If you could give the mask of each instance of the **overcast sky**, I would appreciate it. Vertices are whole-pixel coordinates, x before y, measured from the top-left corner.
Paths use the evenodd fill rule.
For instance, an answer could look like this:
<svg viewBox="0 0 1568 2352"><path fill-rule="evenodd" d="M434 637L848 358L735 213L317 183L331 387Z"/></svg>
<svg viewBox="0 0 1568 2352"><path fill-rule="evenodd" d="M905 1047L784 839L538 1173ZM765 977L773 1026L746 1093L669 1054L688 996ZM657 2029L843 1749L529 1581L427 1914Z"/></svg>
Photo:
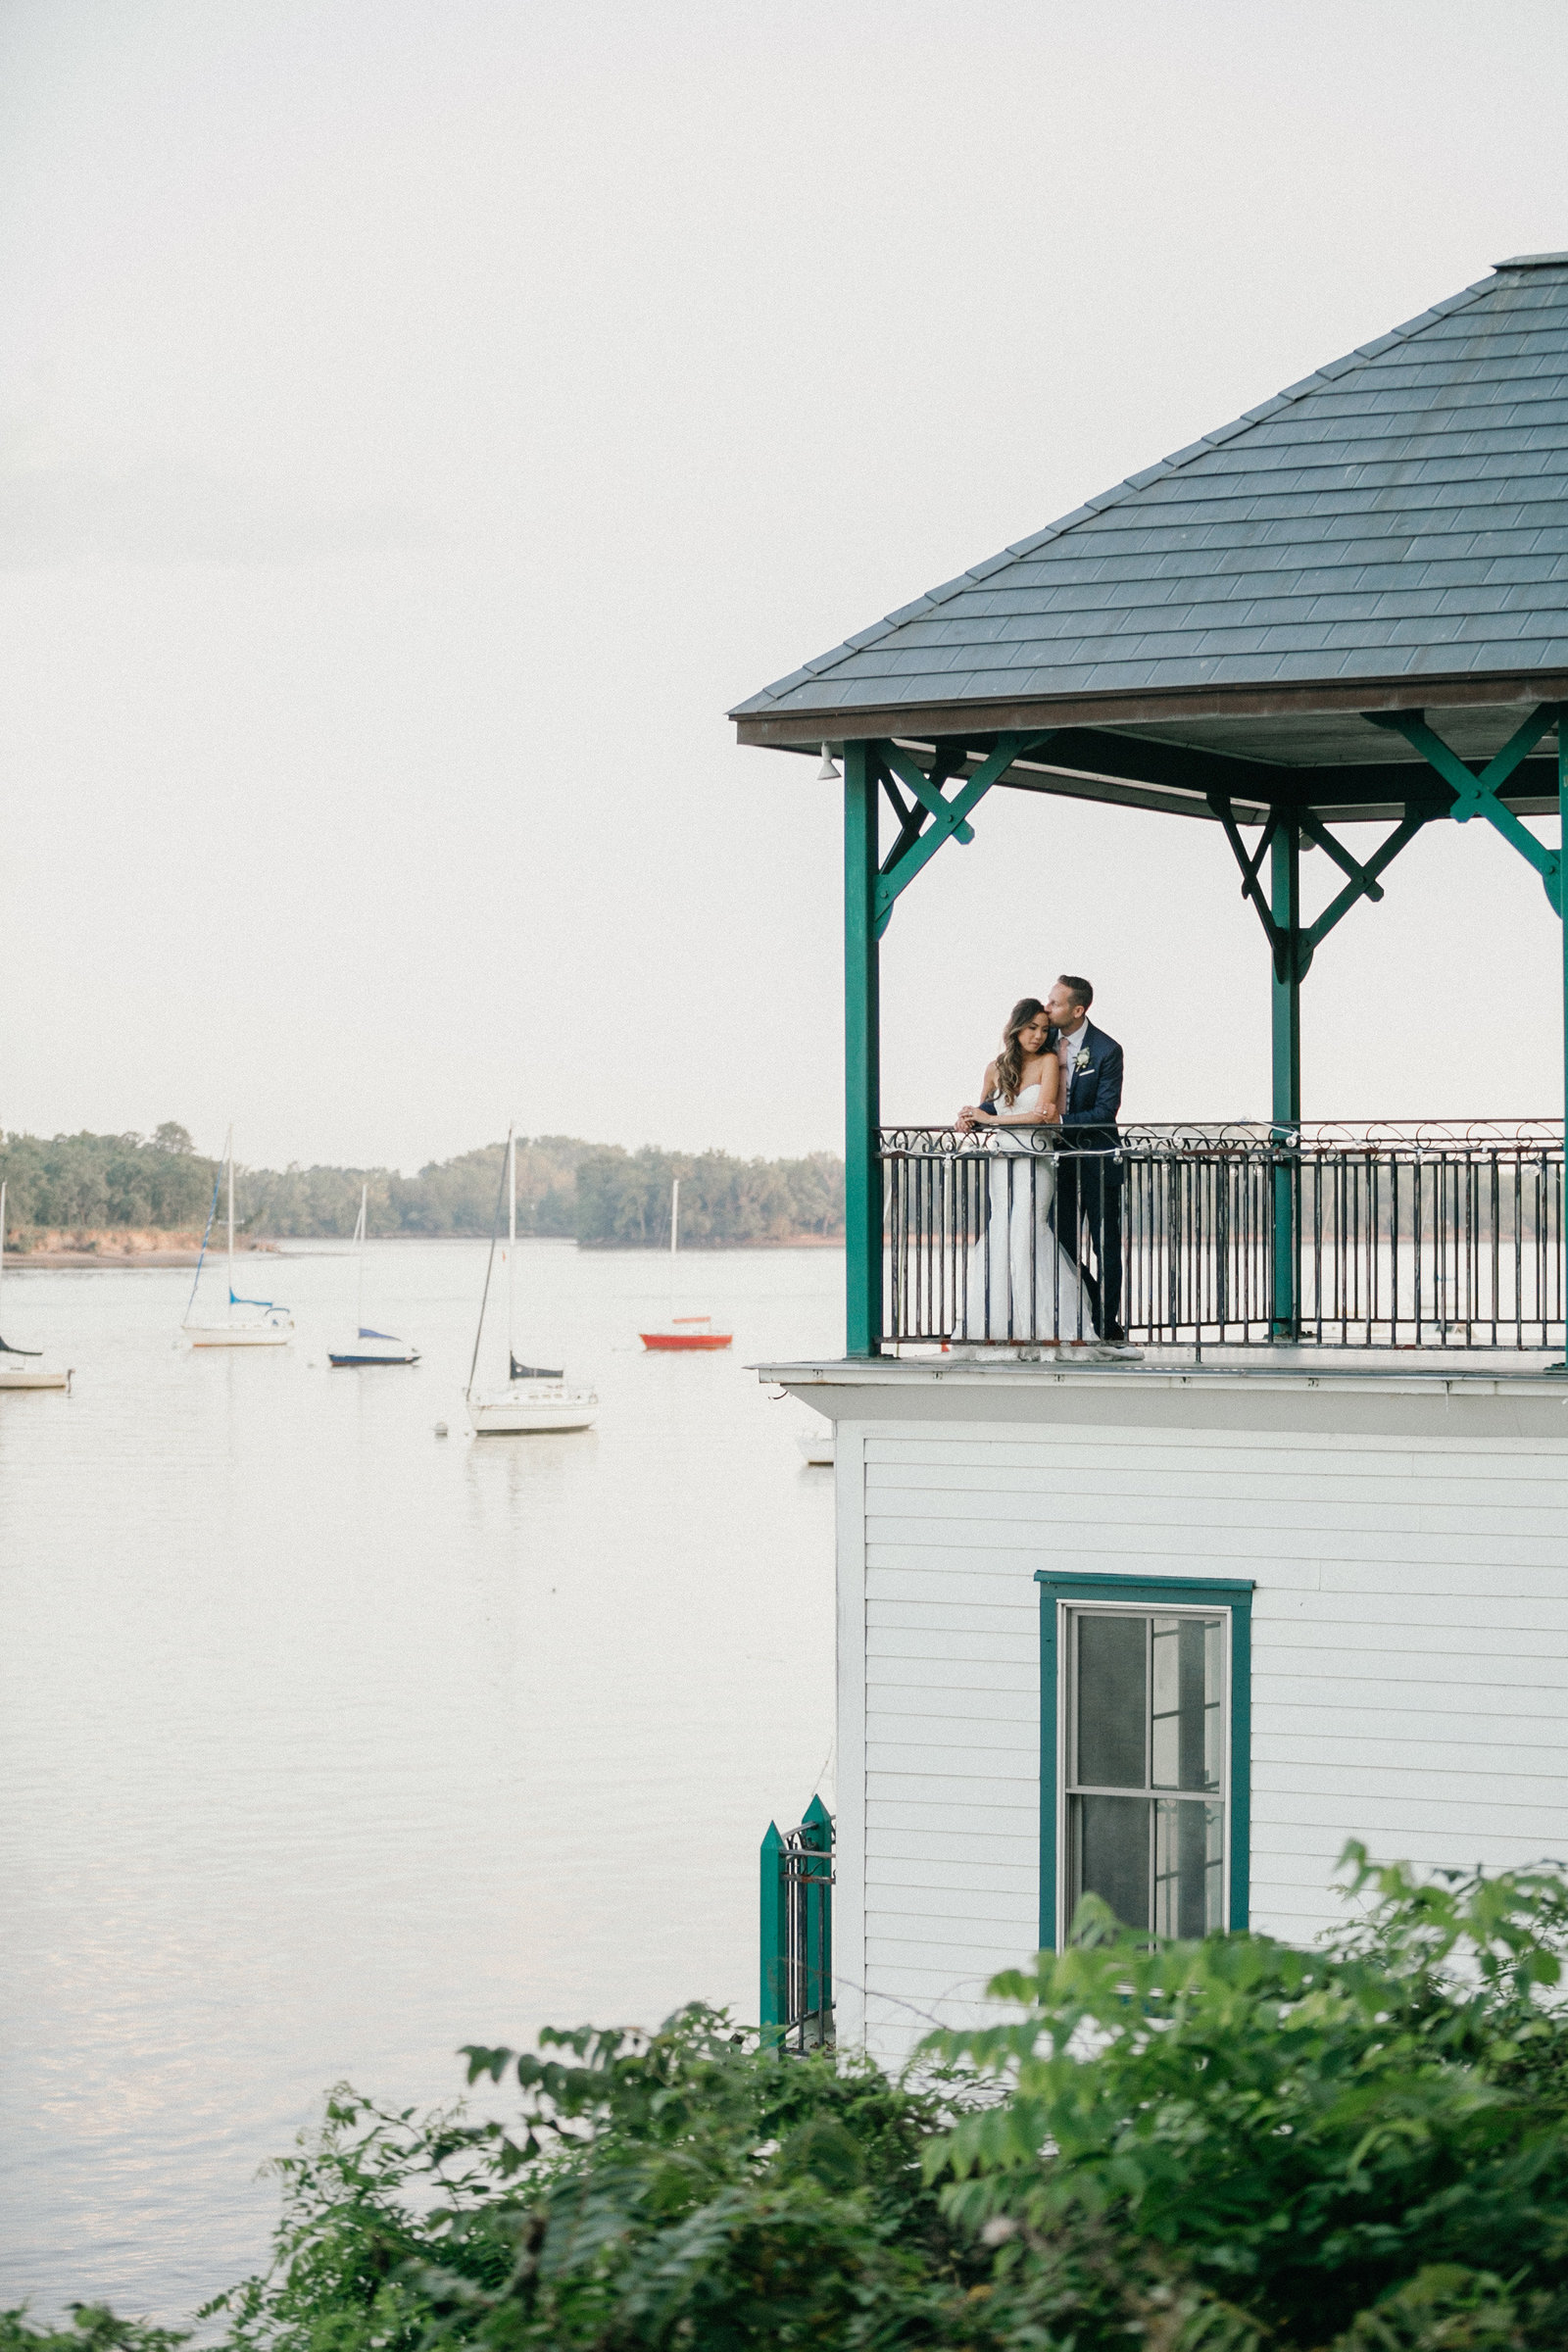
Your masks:
<svg viewBox="0 0 1568 2352"><path fill-rule="evenodd" d="M0 64L0 1126L139 1131L175 1117L213 1149L232 1116L242 1158L418 1163L522 1128L774 1153L840 1145L839 807L807 761L735 747L724 710L814 653L1519 252L1568 246L1562 110L1568 21L1559 0L1067 5L911 0L531 5L504 0L2 0ZM1267 961L1214 828L997 793L901 902L885 947L885 1098L890 1115L947 1117L972 1091L1010 999L1065 968L1087 970L1128 1054L1128 1109L1146 1116L1255 1114L1267 1103ZM1487 827L1429 831L1322 953L1305 990L1306 1109L1326 1115L1544 1111L1561 1103L1560 936L1535 877Z"/></svg>

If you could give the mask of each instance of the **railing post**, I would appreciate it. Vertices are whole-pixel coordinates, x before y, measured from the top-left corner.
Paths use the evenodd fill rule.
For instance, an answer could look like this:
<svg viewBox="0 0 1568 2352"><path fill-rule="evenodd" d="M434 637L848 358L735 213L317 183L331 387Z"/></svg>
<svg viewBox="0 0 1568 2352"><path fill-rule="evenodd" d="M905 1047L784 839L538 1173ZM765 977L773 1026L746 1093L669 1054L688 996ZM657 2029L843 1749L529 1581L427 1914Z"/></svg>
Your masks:
<svg viewBox="0 0 1568 2352"><path fill-rule="evenodd" d="M1568 1173L1568 705L1559 709L1557 723L1557 754L1559 811L1562 829L1558 881L1558 908L1562 934L1564 1023L1563 1039L1564 1072L1565 1173Z"/></svg>
<svg viewBox="0 0 1568 2352"><path fill-rule="evenodd" d="M1557 1283L1561 1283L1562 1254L1568 1236L1564 1231L1564 1213L1568 1206L1568 706L1559 706L1556 722L1558 788L1560 824L1557 892L1563 964L1564 1164L1558 1182L1559 1188L1556 1220L1556 1250ZM1543 1211L1538 1211L1538 1234L1544 1211L1550 1231L1550 1210L1543 1202ZM1555 1298L1542 1300L1543 1312ZM1568 1371L1568 1349L1563 1368Z"/></svg>
<svg viewBox="0 0 1568 2352"><path fill-rule="evenodd" d="M832 1858L834 1842L833 1821L819 1794L813 1795L803 1819L802 1843L807 1850L825 1857L820 1874L807 1879L804 1926L804 1981L801 1990L802 2013L818 2018L818 2040L827 2042L833 2006L832 1976Z"/></svg>
<svg viewBox="0 0 1568 2352"><path fill-rule="evenodd" d="M882 1174L879 1153L879 957L874 905L879 860L878 787L866 743L848 742L844 749L845 842L844 872L845 941L846 1227L846 1354L864 1358L878 1353L882 1334L883 1220Z"/></svg>
<svg viewBox="0 0 1568 2352"><path fill-rule="evenodd" d="M1276 1154L1285 1147L1293 1149L1300 1117L1300 979L1299 827L1293 821L1280 821L1270 844L1270 897L1276 939L1272 984L1272 1126ZM1273 1338L1293 1341L1298 1335L1298 1318L1295 1163L1277 1157L1273 1177Z"/></svg>
<svg viewBox="0 0 1568 2352"><path fill-rule="evenodd" d="M779 2047L788 2019L788 1971L784 1841L775 1824L770 1822L761 1843L760 1855L760 2024L762 2048Z"/></svg>

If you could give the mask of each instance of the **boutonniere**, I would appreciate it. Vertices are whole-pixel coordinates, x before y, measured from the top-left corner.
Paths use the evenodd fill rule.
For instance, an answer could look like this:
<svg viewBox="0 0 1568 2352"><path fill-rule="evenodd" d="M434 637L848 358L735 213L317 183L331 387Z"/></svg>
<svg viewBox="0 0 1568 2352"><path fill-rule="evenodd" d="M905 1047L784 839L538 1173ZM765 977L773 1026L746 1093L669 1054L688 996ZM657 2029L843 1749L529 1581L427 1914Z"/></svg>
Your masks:
<svg viewBox="0 0 1568 2352"><path fill-rule="evenodd" d="M1074 1064L1074 1075L1087 1073L1091 1066L1089 1050L1085 1047L1079 1050Z"/></svg>

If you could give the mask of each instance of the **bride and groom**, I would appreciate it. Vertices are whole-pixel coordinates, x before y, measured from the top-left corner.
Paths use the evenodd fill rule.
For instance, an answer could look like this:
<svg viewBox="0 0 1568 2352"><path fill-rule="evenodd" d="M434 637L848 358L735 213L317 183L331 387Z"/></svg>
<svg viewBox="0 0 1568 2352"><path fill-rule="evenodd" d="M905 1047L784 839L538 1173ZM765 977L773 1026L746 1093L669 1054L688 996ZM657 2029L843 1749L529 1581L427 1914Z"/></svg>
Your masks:
<svg viewBox="0 0 1568 2352"><path fill-rule="evenodd" d="M999 1129L998 1150L989 1155L981 1229L969 1250L962 1315L953 1341L1087 1345L1096 1357L1136 1357L1121 1327L1121 1183L1114 1154L1123 1079L1123 1049L1088 1018L1094 993L1087 979L1063 974L1044 1002L1026 996L1009 1014L998 1057L987 1066L979 1104L964 1105L956 1124L962 1135Z"/></svg>

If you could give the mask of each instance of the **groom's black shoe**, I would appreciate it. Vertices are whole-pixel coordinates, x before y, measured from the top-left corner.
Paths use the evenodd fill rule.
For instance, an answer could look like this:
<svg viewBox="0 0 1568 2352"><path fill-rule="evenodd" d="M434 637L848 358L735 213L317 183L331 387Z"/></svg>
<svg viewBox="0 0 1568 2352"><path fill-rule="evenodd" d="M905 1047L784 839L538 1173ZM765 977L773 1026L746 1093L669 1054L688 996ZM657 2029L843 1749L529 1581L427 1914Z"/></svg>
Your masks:
<svg viewBox="0 0 1568 2352"><path fill-rule="evenodd" d="M1102 1335L1102 1343L1108 1345L1125 1346L1127 1342L1125 1328L1116 1322L1110 1322Z"/></svg>

